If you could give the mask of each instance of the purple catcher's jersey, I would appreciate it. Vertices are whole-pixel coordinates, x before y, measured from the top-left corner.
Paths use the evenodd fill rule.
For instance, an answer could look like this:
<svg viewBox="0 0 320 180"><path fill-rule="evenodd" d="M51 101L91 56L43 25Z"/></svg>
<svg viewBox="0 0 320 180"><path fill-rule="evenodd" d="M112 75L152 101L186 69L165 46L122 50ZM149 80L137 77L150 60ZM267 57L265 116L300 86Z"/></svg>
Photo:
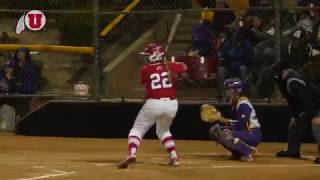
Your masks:
<svg viewBox="0 0 320 180"><path fill-rule="evenodd" d="M260 124L256 116L256 114L255 110L252 105L248 99L249 98L241 97L237 102L236 106L233 107L233 111L236 116L236 121L232 126L233 129L236 130L248 130L256 128L260 128Z"/></svg>

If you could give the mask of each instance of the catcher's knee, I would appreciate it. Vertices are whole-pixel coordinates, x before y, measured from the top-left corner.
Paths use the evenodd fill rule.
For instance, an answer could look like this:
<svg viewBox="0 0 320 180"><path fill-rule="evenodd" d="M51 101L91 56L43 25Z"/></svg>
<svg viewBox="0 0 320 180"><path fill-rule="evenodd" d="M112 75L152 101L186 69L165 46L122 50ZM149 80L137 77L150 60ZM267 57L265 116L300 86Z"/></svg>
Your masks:
<svg viewBox="0 0 320 180"><path fill-rule="evenodd" d="M218 128L217 127L212 127L210 133L213 140L220 144L227 149L233 151L238 152L241 154L247 154L247 152L244 152L244 150L240 148L240 147L244 145L245 143L240 140L240 139L233 136L230 130L222 127Z"/></svg>
<svg viewBox="0 0 320 180"><path fill-rule="evenodd" d="M227 145L227 141L231 138L232 138L232 136L231 131L218 124L217 124L213 126L212 126L209 133L210 133L211 138L215 141L221 144L222 145Z"/></svg>
<svg viewBox="0 0 320 180"><path fill-rule="evenodd" d="M313 135L318 145L320 145L320 117L315 117L317 118L313 118L312 121L312 129Z"/></svg>
<svg viewBox="0 0 320 180"><path fill-rule="evenodd" d="M219 138L220 134L219 136L220 132L220 128L219 124L215 124L217 125L212 126L209 131L209 134L212 139L215 140L218 138Z"/></svg>

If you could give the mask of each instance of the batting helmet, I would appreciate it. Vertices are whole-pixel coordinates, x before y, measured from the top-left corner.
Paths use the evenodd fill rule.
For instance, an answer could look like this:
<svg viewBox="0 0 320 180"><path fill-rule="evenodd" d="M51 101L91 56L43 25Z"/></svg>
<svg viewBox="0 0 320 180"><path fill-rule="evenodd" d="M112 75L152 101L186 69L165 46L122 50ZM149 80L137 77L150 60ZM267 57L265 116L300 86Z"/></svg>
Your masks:
<svg viewBox="0 0 320 180"><path fill-rule="evenodd" d="M165 47L159 44L153 43L149 44L145 47L145 48L143 52L140 52L140 54L147 56L148 56L148 61L152 63L152 62L161 61L163 60L163 56L165 55Z"/></svg>

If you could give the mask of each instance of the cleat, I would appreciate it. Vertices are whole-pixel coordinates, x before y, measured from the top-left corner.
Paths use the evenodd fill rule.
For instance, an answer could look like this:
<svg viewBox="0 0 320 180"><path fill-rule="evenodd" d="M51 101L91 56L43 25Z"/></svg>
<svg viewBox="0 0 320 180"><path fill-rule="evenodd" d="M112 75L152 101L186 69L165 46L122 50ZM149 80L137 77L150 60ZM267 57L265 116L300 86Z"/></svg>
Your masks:
<svg viewBox="0 0 320 180"><path fill-rule="evenodd" d="M315 164L320 164L320 157L317 157L315 160Z"/></svg>
<svg viewBox="0 0 320 180"><path fill-rule="evenodd" d="M172 158L168 164L170 166L180 166L180 162L178 158L174 158L173 160Z"/></svg>
<svg viewBox="0 0 320 180"><path fill-rule="evenodd" d="M250 146L250 147L252 151L251 152L252 157L253 156L257 155L258 151L258 149L252 146Z"/></svg>
<svg viewBox="0 0 320 180"><path fill-rule="evenodd" d="M231 160L240 160L241 156L242 155L235 153L233 153L226 159Z"/></svg>
<svg viewBox="0 0 320 180"><path fill-rule="evenodd" d="M278 157L282 157L297 158L301 158L301 156L299 152L292 152L288 150L283 150L279 151L276 155Z"/></svg>
<svg viewBox="0 0 320 180"><path fill-rule="evenodd" d="M249 162L253 161L254 158L253 158L251 154L247 155L245 155L240 157L240 161L245 162Z"/></svg>
<svg viewBox="0 0 320 180"><path fill-rule="evenodd" d="M125 160L121 162L118 166L119 169L123 169L126 168L131 164L136 162L136 157L134 156L130 156L132 157L129 157Z"/></svg>
<svg viewBox="0 0 320 180"><path fill-rule="evenodd" d="M249 155L243 155L243 156L240 154L233 152L228 158L228 160L238 160L246 162L251 161L253 160L253 156L255 156L258 152L257 148L256 148L252 146L250 146L251 152Z"/></svg>

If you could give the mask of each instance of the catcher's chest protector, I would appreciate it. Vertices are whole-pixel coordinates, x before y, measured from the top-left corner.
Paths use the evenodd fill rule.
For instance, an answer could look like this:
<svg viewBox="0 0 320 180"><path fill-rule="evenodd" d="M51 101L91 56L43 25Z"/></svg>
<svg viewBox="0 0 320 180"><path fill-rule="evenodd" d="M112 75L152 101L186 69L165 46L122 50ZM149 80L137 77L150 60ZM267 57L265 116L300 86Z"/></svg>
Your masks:
<svg viewBox="0 0 320 180"><path fill-rule="evenodd" d="M244 104L249 107L251 111L250 112L248 123L248 127L246 128L250 129L255 128L259 128L261 127L257 117L256 114L254 107L252 105L248 99L249 98L243 97L242 97L237 101L236 110L236 115L238 116L242 116L239 112L239 107ZM237 119L238 121L242 119L241 117L237 117Z"/></svg>

